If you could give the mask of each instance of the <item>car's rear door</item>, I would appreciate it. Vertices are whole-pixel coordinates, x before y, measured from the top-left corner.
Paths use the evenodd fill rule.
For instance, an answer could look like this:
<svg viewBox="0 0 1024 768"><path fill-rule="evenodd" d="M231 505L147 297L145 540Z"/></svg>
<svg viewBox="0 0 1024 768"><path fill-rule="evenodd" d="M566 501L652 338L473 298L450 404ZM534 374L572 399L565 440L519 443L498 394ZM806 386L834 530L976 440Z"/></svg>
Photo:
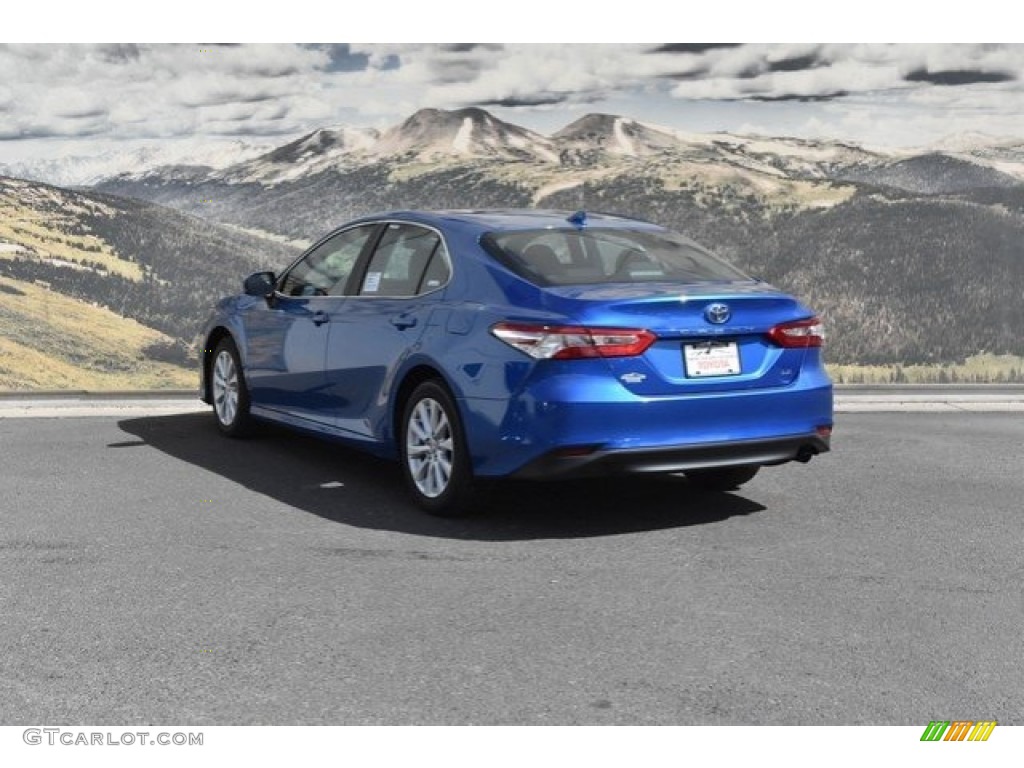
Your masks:
<svg viewBox="0 0 1024 768"><path fill-rule="evenodd" d="M435 229L402 221L385 223L371 255L363 259L356 283L346 303L330 314L326 370L326 394L333 404L334 424L354 438L376 442L386 434L389 415L389 391L397 368L413 349L426 328L450 275L450 262L443 239Z"/></svg>

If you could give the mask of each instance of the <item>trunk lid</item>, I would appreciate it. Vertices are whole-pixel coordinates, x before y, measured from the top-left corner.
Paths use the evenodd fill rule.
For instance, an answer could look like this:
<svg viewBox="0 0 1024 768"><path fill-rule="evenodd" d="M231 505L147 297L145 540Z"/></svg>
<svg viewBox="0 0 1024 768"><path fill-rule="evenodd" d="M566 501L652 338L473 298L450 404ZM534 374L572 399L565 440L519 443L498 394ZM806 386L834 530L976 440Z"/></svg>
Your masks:
<svg viewBox="0 0 1024 768"><path fill-rule="evenodd" d="M658 339L642 356L607 359L614 376L634 394L652 396L785 386L797 377L806 354L806 349L782 349L768 339L767 330L780 323L811 317L813 313L792 297L763 282L687 284L671 283L613 284L583 286L556 286L545 288L552 309L575 319L581 326L643 328L655 333ZM722 322L711 322L711 305L724 305L729 316Z"/></svg>

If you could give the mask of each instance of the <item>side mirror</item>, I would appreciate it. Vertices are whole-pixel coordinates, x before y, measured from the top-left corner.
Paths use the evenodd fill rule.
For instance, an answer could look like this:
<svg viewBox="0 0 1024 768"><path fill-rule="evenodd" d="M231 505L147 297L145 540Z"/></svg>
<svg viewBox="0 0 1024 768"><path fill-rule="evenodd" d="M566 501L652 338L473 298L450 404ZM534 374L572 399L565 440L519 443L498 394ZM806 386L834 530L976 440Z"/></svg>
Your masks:
<svg viewBox="0 0 1024 768"><path fill-rule="evenodd" d="M249 296L268 297L274 292L275 277L274 273L269 271L253 273L244 280L244 293Z"/></svg>

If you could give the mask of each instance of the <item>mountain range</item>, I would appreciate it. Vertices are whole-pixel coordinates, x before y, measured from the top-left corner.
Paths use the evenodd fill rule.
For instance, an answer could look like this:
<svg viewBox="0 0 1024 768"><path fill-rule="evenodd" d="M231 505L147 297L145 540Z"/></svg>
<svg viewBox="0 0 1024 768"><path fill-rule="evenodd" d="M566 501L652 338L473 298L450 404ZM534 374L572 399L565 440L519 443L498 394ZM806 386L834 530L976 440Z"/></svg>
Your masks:
<svg viewBox="0 0 1024 768"><path fill-rule="evenodd" d="M575 189L576 207L588 205L587 194L613 177L644 177L670 191L689 186L708 198L748 198L767 215L786 210L824 209L840 203L867 188L935 195L991 188L1013 189L1024 182L1024 143L974 136L944 150L884 152L842 142L684 132L615 115L592 114L581 117L548 137L501 120L480 108L451 111L424 109L386 131L349 128L320 129L265 153L217 168L197 164L144 166L100 180L95 186L105 191L154 201L214 219L307 241L323 226L383 207L494 205L548 205L550 197Z"/></svg>
<svg viewBox="0 0 1024 768"><path fill-rule="evenodd" d="M895 150L868 149L845 142L751 136L728 133L690 133L617 115L591 114L580 117L549 137L499 119L479 107L452 111L423 109L386 131L348 126L319 129L277 147L235 140L204 144L197 140L144 146L92 156L53 157L32 161L0 163L0 174L65 186L89 186L117 178L177 177L223 179L238 183L292 181L331 169L345 169L383 159L412 161L491 160L586 165L605 159L649 157L668 152L687 157L696 162L717 160L771 174L802 178L838 178L903 188L903 178L917 191L915 166L930 162L954 161L948 167L979 175L969 186L986 186L989 175L996 185L1024 181L1024 141L976 133L951 136L928 148Z"/></svg>
<svg viewBox="0 0 1024 768"><path fill-rule="evenodd" d="M91 214L87 224L128 259L145 266L151 226L161 228L160 278L183 271L203 287L184 296L176 279L166 284L175 301L133 307L130 314L182 343L190 338L209 293L234 290L243 269L255 264L280 269L302 245L349 219L372 211L409 208L539 207L612 211L650 219L689 234L751 273L801 296L822 313L830 330L829 357L833 362L894 364L954 361L981 352L1024 354L1024 142L969 135L923 150L883 150L834 141L691 133L615 115L586 114L549 136L506 122L480 108L422 110L385 131L327 126L280 145L205 164L199 154L174 163L141 163L94 180L92 188L61 191L118 211L110 217ZM204 242L182 247L194 232L203 232ZM17 260L0 254L0 274Z"/></svg>

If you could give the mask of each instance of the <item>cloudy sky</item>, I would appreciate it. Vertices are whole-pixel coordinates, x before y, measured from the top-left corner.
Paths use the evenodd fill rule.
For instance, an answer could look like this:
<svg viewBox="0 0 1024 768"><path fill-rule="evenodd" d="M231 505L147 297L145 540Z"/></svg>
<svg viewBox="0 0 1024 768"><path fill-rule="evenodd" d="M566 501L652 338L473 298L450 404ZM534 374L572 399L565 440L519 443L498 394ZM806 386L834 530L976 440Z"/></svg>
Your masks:
<svg viewBox="0 0 1024 768"><path fill-rule="evenodd" d="M1024 137L1024 45L926 44L903 45L769 44L448 44L38 45L16 44L0 47L0 163L61 151L78 154L104 151L115 145L199 139L215 141L234 137L274 145L315 128L343 124L387 127L421 107L454 108L476 105L525 126L548 134L588 111L612 112L691 131L719 131L831 138L883 146L919 146L962 132Z"/></svg>

